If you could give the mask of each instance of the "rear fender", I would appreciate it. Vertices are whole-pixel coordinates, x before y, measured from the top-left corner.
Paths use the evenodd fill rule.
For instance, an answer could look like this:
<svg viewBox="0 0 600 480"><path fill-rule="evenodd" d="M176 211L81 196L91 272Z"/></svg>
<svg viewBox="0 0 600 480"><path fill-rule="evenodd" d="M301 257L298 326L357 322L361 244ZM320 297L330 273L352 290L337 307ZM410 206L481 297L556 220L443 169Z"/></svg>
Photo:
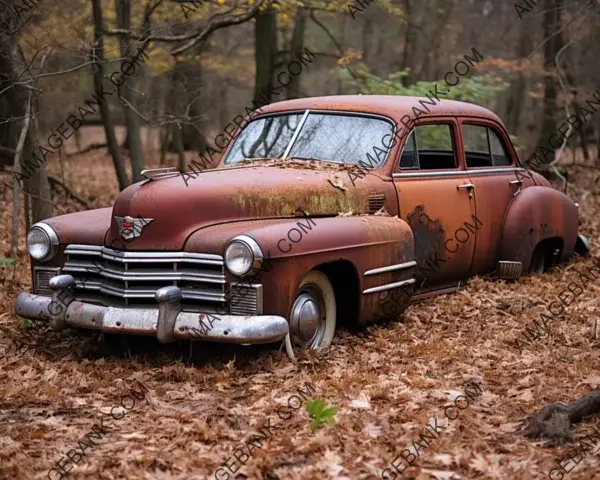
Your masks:
<svg viewBox="0 0 600 480"><path fill-rule="evenodd" d="M523 189L514 199L508 209L501 237L497 260L522 262L524 271L528 271L534 249L538 243L546 239L555 238L562 239L564 246L560 260L565 260L572 255L577 237L579 218L578 210L574 202L568 197L555 189L543 186L534 186Z"/></svg>

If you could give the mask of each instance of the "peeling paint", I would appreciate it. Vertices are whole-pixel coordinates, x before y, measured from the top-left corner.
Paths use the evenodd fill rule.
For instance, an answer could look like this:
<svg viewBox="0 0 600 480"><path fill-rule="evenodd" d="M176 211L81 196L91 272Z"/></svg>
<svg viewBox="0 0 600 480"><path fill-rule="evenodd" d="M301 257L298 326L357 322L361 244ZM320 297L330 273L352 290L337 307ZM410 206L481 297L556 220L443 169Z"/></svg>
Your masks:
<svg viewBox="0 0 600 480"><path fill-rule="evenodd" d="M424 205L418 205L407 217L408 222L413 232L415 239L415 259L419 267L422 267L426 261L438 252L442 251L443 244L445 237L445 230L439 219L433 220L425 213Z"/></svg>

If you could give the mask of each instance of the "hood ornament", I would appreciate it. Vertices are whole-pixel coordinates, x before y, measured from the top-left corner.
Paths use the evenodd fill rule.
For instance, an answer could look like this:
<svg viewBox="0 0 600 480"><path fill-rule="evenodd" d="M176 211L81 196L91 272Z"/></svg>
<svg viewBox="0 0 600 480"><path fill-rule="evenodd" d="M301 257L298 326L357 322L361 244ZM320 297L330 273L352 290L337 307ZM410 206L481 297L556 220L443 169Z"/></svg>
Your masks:
<svg viewBox="0 0 600 480"><path fill-rule="evenodd" d="M135 218L128 216L123 217L115 216L115 219L117 223L118 233L121 238L126 241L129 242L140 236L144 228L151 223L155 219L149 218L145 218L139 217Z"/></svg>

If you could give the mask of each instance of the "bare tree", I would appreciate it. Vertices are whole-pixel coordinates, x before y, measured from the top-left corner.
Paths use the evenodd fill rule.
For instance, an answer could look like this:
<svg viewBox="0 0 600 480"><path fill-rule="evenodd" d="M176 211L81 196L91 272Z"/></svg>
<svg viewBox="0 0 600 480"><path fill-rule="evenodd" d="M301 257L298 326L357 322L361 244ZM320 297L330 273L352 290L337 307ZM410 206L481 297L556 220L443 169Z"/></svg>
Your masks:
<svg viewBox="0 0 600 480"><path fill-rule="evenodd" d="M92 52L94 79L94 85L97 90L101 89L104 76L104 24L102 11L101 0L92 0L92 8L94 24L94 39L95 43ZM110 110L107 102L101 102L100 106L103 125L107 141L107 146L112 158L120 190L123 190L129 184L115 134Z"/></svg>

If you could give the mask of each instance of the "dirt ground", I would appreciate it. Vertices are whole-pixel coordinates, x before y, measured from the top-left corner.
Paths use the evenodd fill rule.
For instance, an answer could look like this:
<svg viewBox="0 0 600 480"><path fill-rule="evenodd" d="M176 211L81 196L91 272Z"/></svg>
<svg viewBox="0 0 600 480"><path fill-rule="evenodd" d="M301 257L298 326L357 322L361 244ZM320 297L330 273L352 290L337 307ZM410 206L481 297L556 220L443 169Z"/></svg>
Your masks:
<svg viewBox="0 0 600 480"><path fill-rule="evenodd" d="M249 452L244 442L268 422L273 426L271 439L251 444L251 456L235 478L262 479L357 479L380 478L381 471L405 449L412 446L429 422L446 426L400 478L431 479L525 479L546 477L572 446L549 448L514 434L528 416L547 403L572 401L600 386L600 340L594 337L594 321L600 322L600 277L568 307L565 321L551 323L550 333L519 352L512 342L573 279L575 268L585 271L592 259L579 257L547 274L510 283L474 277L459 292L412 304L401 321L355 333L340 331L328 351L301 355L294 365L279 345L267 347L235 347L185 342L164 346L150 338L116 344L89 332L68 330L44 335L41 350L18 351L13 339L24 339L24 329L12 308L15 296L32 285L23 234L17 266L0 265L0 479L60 478L56 470L47 477L48 471L104 418L105 433L65 478L79 479L213 479L215 470L241 448L240 459ZM91 200L96 208L110 205L117 192L112 164L102 149L82 156L69 157L64 163L65 179L77 193ZM600 174L590 167L571 167L569 195L581 204L582 232L590 238L594 256L598 258L600 226ZM313 397L339 408L334 425L322 424L312 433L305 401L284 420L276 412L308 382L315 386ZM0 173L0 258L9 256L12 195L6 183L12 178ZM483 392L451 422L444 418L444 409L469 381L480 382ZM567 475L570 480L600 478L599 441L592 452ZM136 386L139 380L148 390L122 418L108 416ZM57 192L53 198L56 214L83 209ZM590 418L575 427L576 441L600 426L600 418ZM61 177L58 161L49 165L50 174ZM88 135L85 142L93 143L95 135Z"/></svg>

